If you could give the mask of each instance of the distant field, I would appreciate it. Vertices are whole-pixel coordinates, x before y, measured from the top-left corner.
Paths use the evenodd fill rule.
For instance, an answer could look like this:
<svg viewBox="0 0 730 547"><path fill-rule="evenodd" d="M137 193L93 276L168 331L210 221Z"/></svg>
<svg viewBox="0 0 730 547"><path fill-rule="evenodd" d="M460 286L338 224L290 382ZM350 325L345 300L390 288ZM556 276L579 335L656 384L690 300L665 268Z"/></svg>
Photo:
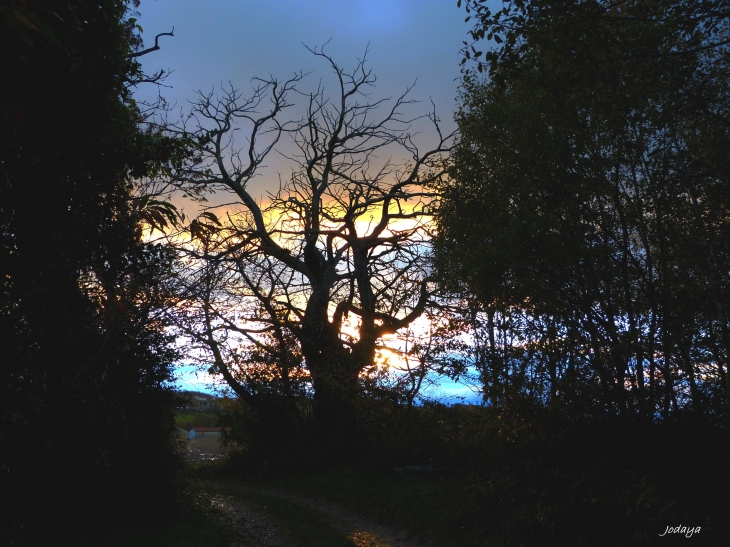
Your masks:
<svg viewBox="0 0 730 547"><path fill-rule="evenodd" d="M186 449L185 456L186 461L191 462L203 462L217 460L223 458L223 452L219 442L220 438L198 438L191 440L185 440Z"/></svg>
<svg viewBox="0 0 730 547"><path fill-rule="evenodd" d="M175 417L176 425L188 431L194 427L212 427L217 426L218 418L215 414L195 412L187 412L185 413L178 413Z"/></svg>

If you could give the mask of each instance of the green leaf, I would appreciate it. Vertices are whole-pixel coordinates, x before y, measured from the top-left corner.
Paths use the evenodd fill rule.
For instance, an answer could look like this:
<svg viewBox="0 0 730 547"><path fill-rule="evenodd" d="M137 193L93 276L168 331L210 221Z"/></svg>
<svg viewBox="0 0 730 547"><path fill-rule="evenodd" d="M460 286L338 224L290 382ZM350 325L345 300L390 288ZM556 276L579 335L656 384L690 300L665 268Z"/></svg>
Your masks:
<svg viewBox="0 0 730 547"><path fill-rule="evenodd" d="M199 216L205 218L215 223L216 225L221 226L221 223L216 215L211 212L204 212Z"/></svg>

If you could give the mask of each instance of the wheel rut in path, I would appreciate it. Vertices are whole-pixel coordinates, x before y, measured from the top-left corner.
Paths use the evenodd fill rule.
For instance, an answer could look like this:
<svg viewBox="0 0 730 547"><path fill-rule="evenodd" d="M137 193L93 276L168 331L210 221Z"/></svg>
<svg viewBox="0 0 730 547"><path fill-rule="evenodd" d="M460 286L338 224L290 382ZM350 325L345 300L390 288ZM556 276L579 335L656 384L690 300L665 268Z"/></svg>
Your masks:
<svg viewBox="0 0 730 547"><path fill-rule="evenodd" d="M233 529L235 534L231 547L297 547L287 540L280 532L276 523L260 512L253 509L242 500L216 492L204 492L212 506L222 512Z"/></svg>

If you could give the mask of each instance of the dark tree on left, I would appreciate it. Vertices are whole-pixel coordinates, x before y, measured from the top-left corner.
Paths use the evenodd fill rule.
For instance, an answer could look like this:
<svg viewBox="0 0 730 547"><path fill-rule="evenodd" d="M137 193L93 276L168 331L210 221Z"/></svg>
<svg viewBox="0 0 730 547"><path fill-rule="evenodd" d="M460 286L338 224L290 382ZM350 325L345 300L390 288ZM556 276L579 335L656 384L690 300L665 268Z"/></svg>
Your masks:
<svg viewBox="0 0 730 547"><path fill-rule="evenodd" d="M132 182L160 168L184 150L180 143L144 126L143 117L130 92L133 83L146 80L134 55L142 46L132 15L139 2L117 0L54 2L1 1L0 8L0 242L0 469L3 497L14 502L2 512L2 539L12 541L41 541L27 536L53 530L54 543L75 523L89 529L160 512L151 507L171 507L180 468L174 448L173 421L174 392L166 385L174 355L159 311L170 302L162 284L171 263L164 249L144 243L142 236L143 218L154 218L154 201L135 194Z"/></svg>

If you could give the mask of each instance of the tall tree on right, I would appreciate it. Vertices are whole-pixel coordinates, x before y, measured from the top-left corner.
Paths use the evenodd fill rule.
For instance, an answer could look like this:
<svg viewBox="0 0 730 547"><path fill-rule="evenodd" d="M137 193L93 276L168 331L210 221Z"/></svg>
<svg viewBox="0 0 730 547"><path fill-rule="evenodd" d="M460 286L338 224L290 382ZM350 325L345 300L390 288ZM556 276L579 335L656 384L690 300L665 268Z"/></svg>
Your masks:
<svg viewBox="0 0 730 547"><path fill-rule="evenodd" d="M729 61L728 55L730 3L671 0L612 2L600 0L508 2L494 14L482 0L470 0L465 7L478 22L464 51L465 76L458 119L462 138L453 156L453 178L444 186L445 200L437 219L439 228L438 261L442 277L474 302L472 317L483 316L484 350L476 364L485 382L485 393L496 399L514 391L547 401L583 400L617 413L637 413L647 417L692 412L718 417L728 403L728 273L730 269L730 162L726 152L730 144ZM476 47L483 38L501 45L484 55Z"/></svg>

